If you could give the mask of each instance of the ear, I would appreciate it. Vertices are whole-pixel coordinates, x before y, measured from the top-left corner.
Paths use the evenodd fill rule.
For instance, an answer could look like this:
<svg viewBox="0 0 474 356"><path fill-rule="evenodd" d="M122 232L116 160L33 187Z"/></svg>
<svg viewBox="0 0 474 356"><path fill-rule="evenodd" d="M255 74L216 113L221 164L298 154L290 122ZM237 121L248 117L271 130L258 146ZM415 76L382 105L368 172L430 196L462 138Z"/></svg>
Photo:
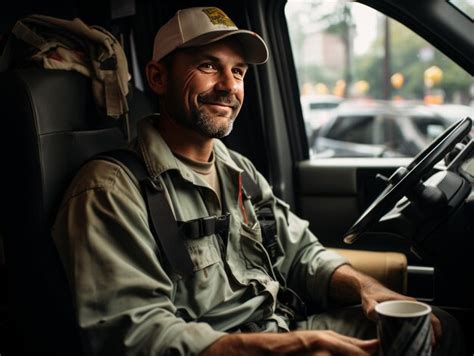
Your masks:
<svg viewBox="0 0 474 356"><path fill-rule="evenodd" d="M158 95L162 95L166 90L168 79L168 75L167 70L164 64L160 63L161 62L149 61L146 67L146 75L148 83L151 89Z"/></svg>

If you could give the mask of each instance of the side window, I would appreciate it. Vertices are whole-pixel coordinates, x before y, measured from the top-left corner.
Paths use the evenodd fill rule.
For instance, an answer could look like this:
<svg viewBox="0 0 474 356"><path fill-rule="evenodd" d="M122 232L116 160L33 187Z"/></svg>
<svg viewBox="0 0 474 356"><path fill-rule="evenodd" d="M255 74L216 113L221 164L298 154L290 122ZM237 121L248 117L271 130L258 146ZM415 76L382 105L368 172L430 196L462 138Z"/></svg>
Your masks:
<svg viewBox="0 0 474 356"><path fill-rule="evenodd" d="M441 133L448 127L450 123L437 118L419 116L411 118L415 127L421 135L422 135L427 139L431 141Z"/></svg>
<svg viewBox="0 0 474 356"><path fill-rule="evenodd" d="M336 140L347 141L347 142L363 144L373 144L373 136L375 121L373 116L341 116L336 119L331 131L327 133L326 137Z"/></svg>
<svg viewBox="0 0 474 356"><path fill-rule="evenodd" d="M364 5L347 0L289 0L285 8L298 79L302 109L311 158L328 157L414 156L452 123L467 116L474 117L474 84L470 75L426 41L398 22ZM377 149L367 149L367 145L377 146Z"/></svg>
<svg viewBox="0 0 474 356"><path fill-rule="evenodd" d="M402 133L399 126L398 126L396 121L397 119L396 117L392 117L389 119L384 121L383 126L383 136L382 141L387 147L387 148L396 152L400 150L403 142L403 138Z"/></svg>

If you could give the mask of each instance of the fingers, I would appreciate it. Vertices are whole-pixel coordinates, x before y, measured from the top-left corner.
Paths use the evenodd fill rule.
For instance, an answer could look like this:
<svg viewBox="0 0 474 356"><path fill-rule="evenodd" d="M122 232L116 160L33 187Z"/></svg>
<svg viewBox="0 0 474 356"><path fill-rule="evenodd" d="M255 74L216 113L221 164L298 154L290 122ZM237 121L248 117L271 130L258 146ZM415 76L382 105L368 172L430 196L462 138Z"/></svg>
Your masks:
<svg viewBox="0 0 474 356"><path fill-rule="evenodd" d="M433 331L433 345L437 345L435 344L439 341L442 336L442 328L440 320L437 317L437 316L432 313L431 316L431 323Z"/></svg>
<svg viewBox="0 0 474 356"><path fill-rule="evenodd" d="M366 293L362 295L362 304L363 310L365 314L369 319L373 321L377 321L378 317L375 308L378 303L386 301L395 300L399 300L416 301L416 298L406 296L392 291L384 287L382 288L376 288L369 291L371 293Z"/></svg>
<svg viewBox="0 0 474 356"><path fill-rule="evenodd" d="M327 332L332 334L336 337L345 342L353 344L363 348L370 348L375 344L376 347L378 344L378 340L376 339L364 340L352 337L337 333L333 331L329 331Z"/></svg>
<svg viewBox="0 0 474 356"><path fill-rule="evenodd" d="M320 355L325 353L323 352L329 352L330 354L343 355L370 355L375 353L378 348L378 339L366 340L362 340L339 334L332 331L319 332L318 341L311 344L311 355Z"/></svg>
<svg viewBox="0 0 474 356"><path fill-rule="evenodd" d="M343 355L370 355L376 352L378 345L378 339L368 340L362 340L349 337L334 333L330 338L326 339L322 346L324 349L329 350L332 354Z"/></svg>
<svg viewBox="0 0 474 356"><path fill-rule="evenodd" d="M379 340L377 339L363 340L351 338L349 339L352 339L347 342L353 345L358 349L356 350L363 350L362 354L366 354L371 355L375 353L378 349L379 344Z"/></svg>
<svg viewBox="0 0 474 356"><path fill-rule="evenodd" d="M366 301L363 306L363 310L367 318L373 321L377 321L377 314L375 310L375 306L378 304L376 300L374 299L370 299Z"/></svg>

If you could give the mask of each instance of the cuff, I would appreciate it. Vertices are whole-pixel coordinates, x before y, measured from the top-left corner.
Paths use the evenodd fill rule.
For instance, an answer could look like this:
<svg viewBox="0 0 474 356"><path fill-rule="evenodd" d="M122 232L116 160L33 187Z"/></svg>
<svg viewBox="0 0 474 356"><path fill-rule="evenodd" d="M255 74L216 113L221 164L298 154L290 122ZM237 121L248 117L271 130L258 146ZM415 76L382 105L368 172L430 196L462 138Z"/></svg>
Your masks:
<svg viewBox="0 0 474 356"><path fill-rule="evenodd" d="M214 330L209 324L203 323L189 322L181 331L179 337L176 337L175 342L169 347L172 349L179 355L198 355L208 347L219 339L228 334L224 332Z"/></svg>

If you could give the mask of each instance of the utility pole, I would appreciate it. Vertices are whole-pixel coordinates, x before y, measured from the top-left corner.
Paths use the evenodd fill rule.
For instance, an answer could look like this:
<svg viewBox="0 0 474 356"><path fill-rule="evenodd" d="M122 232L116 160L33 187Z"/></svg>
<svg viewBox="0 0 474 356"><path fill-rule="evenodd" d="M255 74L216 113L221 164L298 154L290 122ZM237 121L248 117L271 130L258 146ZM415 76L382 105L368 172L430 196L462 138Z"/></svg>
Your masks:
<svg viewBox="0 0 474 356"><path fill-rule="evenodd" d="M384 21L384 54L383 77L383 99L388 100L391 98L391 88L390 83L391 69L390 60L391 56L390 47L390 30L389 17L385 16Z"/></svg>

